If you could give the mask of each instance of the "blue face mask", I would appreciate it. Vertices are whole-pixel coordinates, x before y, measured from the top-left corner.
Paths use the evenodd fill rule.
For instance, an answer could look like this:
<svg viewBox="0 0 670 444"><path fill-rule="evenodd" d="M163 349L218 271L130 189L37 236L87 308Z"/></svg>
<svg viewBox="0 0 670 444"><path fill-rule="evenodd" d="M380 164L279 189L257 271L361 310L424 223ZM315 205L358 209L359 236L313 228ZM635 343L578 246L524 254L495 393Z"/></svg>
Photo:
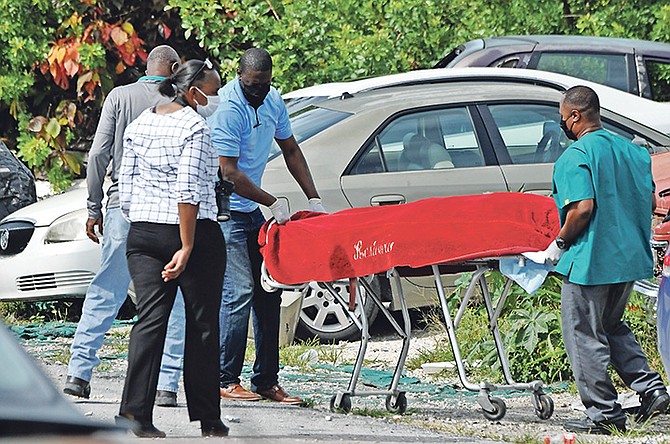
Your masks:
<svg viewBox="0 0 670 444"><path fill-rule="evenodd" d="M214 114L218 107L220 102L220 98L218 95L210 96L203 93L198 87L193 87L197 90L204 96L207 98L207 105L201 105L196 99L196 110L202 117L207 118Z"/></svg>

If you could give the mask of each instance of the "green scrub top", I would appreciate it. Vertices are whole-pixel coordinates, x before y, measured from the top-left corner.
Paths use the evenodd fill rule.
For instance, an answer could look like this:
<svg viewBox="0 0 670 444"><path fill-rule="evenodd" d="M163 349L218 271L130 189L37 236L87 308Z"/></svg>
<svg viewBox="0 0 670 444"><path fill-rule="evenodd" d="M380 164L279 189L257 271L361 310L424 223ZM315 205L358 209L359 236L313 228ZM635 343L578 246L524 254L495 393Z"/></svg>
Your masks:
<svg viewBox="0 0 670 444"><path fill-rule="evenodd" d="M570 282L581 285L601 285L632 281L651 277L653 273L653 259L650 245L653 183L650 156L646 149L603 130L599 130L583 136L566 150L555 163L553 177L553 196L559 211L561 226L565 223L568 204L582 200L593 199L595 203L591 221L586 229L562 256L554 271L568 277Z"/></svg>

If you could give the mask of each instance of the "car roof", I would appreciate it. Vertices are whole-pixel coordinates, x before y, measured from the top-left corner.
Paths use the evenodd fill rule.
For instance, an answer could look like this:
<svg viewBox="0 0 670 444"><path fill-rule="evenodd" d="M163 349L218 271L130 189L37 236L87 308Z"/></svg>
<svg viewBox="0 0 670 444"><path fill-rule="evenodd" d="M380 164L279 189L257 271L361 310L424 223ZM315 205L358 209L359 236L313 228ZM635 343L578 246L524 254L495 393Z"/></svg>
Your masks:
<svg viewBox="0 0 670 444"><path fill-rule="evenodd" d="M670 107L670 103L656 102L627 93L604 85L557 73L535 70L522 70L510 68L469 67L465 68L433 69L419 70L347 82L338 82L322 84L293 91L284 95L285 100L311 96L330 97L339 97L347 93L352 94L379 89L395 87L399 85L431 85L431 89L441 83L449 83L474 80L491 83L503 82L519 84L542 85L559 91L563 91L573 86L580 85L590 86L598 95L602 106L610 111L630 118L644 125L670 134L670 121L666 117Z"/></svg>
<svg viewBox="0 0 670 444"><path fill-rule="evenodd" d="M463 80L456 82L433 84L403 85L368 91L346 96L342 98L333 98L319 102L318 107L354 114L370 111L379 112L383 110L394 109L401 110L414 107L424 106L428 107L446 103L475 103L479 101L489 102L499 100L508 100L513 97L525 100L539 101L556 100L562 95L556 90L545 86L527 85L502 81L495 83L477 80Z"/></svg>
<svg viewBox="0 0 670 444"><path fill-rule="evenodd" d="M618 38L613 37L560 35L512 35L508 36L489 37L482 39L485 47L516 45L522 43L526 43L531 45L575 47L581 50L589 50L589 46L595 50L601 51L605 48L625 52L631 52L631 49L641 52L656 52L658 51L670 53L670 44L666 43L636 39Z"/></svg>

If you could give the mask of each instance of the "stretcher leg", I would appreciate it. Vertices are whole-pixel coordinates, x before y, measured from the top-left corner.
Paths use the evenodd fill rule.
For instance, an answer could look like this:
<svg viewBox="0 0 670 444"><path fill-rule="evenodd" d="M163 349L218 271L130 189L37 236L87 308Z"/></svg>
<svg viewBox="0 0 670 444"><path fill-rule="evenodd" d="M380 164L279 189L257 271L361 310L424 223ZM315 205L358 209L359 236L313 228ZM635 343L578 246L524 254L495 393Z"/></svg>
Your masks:
<svg viewBox="0 0 670 444"><path fill-rule="evenodd" d="M389 412L402 414L406 411L407 403L405 392L399 391L398 387L404 365L409 349L411 327L407 305L401 292L400 302L403 321L403 328L398 324L383 304L380 297L365 279L356 279L357 288L356 295L356 308L354 313L347 312L352 319L361 330L361 342L352 374L348 386L347 391L338 393L331 398L331 411L341 411L348 412L351 408L351 398L355 396L373 396L386 395L386 407ZM369 297L378 306L381 312L388 320L402 340L402 347L390 385L388 390L366 391L355 391L363 364L369 338L369 326L367 318L362 309L365 299ZM333 289L331 284L325 284L327 288L340 303L347 307L347 302ZM397 285L401 284L397 273L392 273ZM360 314L360 322L357 318L356 314Z"/></svg>
<svg viewBox="0 0 670 444"><path fill-rule="evenodd" d="M479 277L479 282L485 303L486 308L489 319L489 329L493 337L505 379L508 384L516 384L511 374L509 363L497 321L501 313L508 294L511 288L512 281L507 278L503 291L494 309L491 296L485 279L482 273Z"/></svg>
<svg viewBox="0 0 670 444"><path fill-rule="evenodd" d="M479 392L478 403L482 409L482 413L487 419L494 420L502 419L506 412L506 407L503 399L491 396L491 392L498 390L521 390L532 391L535 412L540 419L549 419L553 413L554 408L553 401L543 391L543 383L539 381L533 381L529 383L518 383L514 381L498 325L498 320L511 289L512 281L507 279L502 294L494 306L488 287L485 273L491 270L490 266L479 263L462 298L454 322L452 320L443 287L438 265L433 265L432 270L436 288L444 316L450 343L461 383L467 390ZM507 384L498 385L487 382L475 384L468 380L456 333L458 325L478 284L481 290L489 320L489 331L493 337L501 367Z"/></svg>

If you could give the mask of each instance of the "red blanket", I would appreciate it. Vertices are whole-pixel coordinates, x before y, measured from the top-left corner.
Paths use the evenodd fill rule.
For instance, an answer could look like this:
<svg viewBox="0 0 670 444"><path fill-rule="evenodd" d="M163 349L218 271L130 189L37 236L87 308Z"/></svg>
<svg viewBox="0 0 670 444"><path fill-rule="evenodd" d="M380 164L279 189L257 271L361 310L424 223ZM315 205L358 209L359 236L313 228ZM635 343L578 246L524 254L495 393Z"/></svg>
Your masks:
<svg viewBox="0 0 670 444"><path fill-rule="evenodd" d="M272 218L263 226L259 235L259 242L268 272L278 282L285 284L298 284L310 281L325 282L383 272L397 266L419 267L434 264L463 261L468 259L495 257L545 249L558 234L559 224L556 207L551 198L531 194L504 192L479 195L432 198L401 205L349 209L331 214L298 212L283 226L277 225Z"/></svg>

